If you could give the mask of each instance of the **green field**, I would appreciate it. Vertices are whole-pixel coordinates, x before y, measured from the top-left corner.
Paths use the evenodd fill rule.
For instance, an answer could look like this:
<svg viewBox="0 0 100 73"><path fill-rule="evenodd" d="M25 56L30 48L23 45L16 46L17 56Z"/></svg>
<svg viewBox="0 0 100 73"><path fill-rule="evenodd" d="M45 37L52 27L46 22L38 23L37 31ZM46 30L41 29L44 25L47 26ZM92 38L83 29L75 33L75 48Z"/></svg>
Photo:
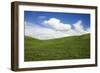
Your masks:
<svg viewBox="0 0 100 73"><path fill-rule="evenodd" d="M79 36L74 36L57 39L47 40L39 40L29 37L25 36L24 40L25 39L24 47L25 46L24 60L27 61L34 61L49 60L56 60L71 59L81 59L90 58L90 34L87 34Z"/></svg>

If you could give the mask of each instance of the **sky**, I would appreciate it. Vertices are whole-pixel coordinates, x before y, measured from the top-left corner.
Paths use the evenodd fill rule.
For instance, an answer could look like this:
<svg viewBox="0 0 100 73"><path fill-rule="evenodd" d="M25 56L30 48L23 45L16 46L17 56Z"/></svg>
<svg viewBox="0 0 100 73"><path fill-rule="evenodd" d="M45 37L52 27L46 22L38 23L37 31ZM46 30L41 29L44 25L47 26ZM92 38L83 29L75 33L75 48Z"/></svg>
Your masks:
<svg viewBox="0 0 100 73"><path fill-rule="evenodd" d="M24 15L25 31L25 35L28 36L38 39L43 40L45 40L59 38L70 36L76 36L88 33L90 33L90 14L84 14L74 13L70 13L54 12L50 12L34 11L24 11Z"/></svg>

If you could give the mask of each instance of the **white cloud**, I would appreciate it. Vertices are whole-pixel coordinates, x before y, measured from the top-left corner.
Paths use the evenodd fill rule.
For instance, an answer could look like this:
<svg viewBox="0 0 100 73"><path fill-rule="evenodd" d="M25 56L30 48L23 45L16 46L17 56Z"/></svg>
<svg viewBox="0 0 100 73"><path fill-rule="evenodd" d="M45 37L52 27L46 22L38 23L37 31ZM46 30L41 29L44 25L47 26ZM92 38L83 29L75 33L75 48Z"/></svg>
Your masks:
<svg viewBox="0 0 100 73"><path fill-rule="evenodd" d="M32 37L37 39L44 40L52 39L65 37L70 36L76 36L88 33L90 32L90 28L89 28L85 31L82 25L82 21L80 20L78 21L74 24L73 25L67 24L62 23L59 19L54 18L50 18L52 19L46 20L42 23L46 23L43 25L47 27L41 27L38 25L27 22L25 22L25 35L28 36ZM74 29L70 28L73 26ZM48 27L50 28L47 28Z"/></svg>
<svg viewBox="0 0 100 73"><path fill-rule="evenodd" d="M59 38L67 36L69 36L69 34L66 34L62 32L51 29L38 26L28 26L26 23L25 25L25 35L28 36L38 39L43 40L50 39ZM28 24L29 24L29 23L28 22Z"/></svg>
<svg viewBox="0 0 100 73"><path fill-rule="evenodd" d="M73 25L76 31L80 32L84 32L84 29L82 25L82 21L80 20L74 24Z"/></svg>
<svg viewBox="0 0 100 73"><path fill-rule="evenodd" d="M44 23L44 25L52 28L56 30L63 31L67 31L71 29L71 28L70 24L66 24L62 23L59 19L55 18L50 18L49 20L45 20Z"/></svg>

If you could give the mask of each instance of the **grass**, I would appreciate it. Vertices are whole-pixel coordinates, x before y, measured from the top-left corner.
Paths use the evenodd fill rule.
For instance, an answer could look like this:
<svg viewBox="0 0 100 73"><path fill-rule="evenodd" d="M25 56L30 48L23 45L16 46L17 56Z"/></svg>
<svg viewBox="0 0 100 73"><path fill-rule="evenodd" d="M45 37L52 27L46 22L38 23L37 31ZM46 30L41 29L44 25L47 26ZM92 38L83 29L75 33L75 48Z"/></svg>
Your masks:
<svg viewBox="0 0 100 73"><path fill-rule="evenodd" d="M24 44L25 48L24 52L25 50L24 56L24 60L27 61L35 61L50 60L56 60L71 59L81 59L90 58L90 34L84 34L86 35L78 36L74 36L57 39L47 40L39 40L29 37L25 36L25 42Z"/></svg>

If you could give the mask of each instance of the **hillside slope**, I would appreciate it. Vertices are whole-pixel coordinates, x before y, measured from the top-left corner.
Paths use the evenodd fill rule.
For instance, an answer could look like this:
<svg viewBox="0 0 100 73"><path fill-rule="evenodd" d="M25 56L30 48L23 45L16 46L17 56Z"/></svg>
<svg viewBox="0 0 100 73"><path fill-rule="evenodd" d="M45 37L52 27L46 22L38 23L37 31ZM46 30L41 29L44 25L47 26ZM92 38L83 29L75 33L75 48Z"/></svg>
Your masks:
<svg viewBox="0 0 100 73"><path fill-rule="evenodd" d="M70 59L80 59L89 58L90 56L90 34L87 34L79 36L74 36L57 39L47 40L39 40L29 37L25 36L25 41L24 46L25 44L24 48L25 46L25 51L24 55L25 61L33 61L48 60L55 60Z"/></svg>

